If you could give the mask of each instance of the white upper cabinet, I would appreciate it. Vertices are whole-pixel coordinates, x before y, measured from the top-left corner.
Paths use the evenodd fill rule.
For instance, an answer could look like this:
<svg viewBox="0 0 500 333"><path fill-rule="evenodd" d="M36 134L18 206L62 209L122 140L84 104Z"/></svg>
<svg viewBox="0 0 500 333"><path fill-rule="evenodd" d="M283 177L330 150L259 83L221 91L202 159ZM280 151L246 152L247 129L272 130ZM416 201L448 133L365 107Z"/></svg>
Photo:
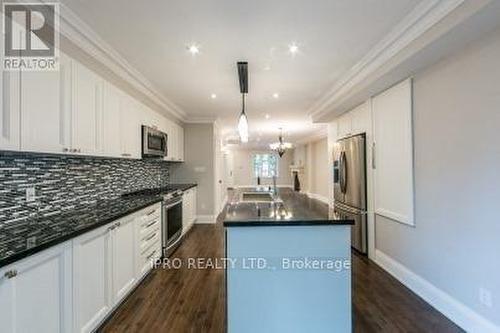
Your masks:
<svg viewBox="0 0 500 333"><path fill-rule="evenodd" d="M21 131L22 135L21 140L21 149L25 151L30 151L56 153L69 152L71 147L70 137L71 129L71 96L70 92L71 74L71 61L68 57L61 53L60 60L60 67L59 71L26 71L22 73L21 98Z"/></svg>
<svg viewBox="0 0 500 333"><path fill-rule="evenodd" d="M0 270L0 320L1 326L0 331L13 333L32 332L62 333L72 331L72 313L71 248L70 243L65 243L1 269Z"/></svg>
<svg viewBox="0 0 500 333"><path fill-rule="evenodd" d="M344 114L338 118L337 125L337 133L339 138L342 137L350 136L352 133L352 118L350 113L346 113Z"/></svg>
<svg viewBox="0 0 500 333"><path fill-rule="evenodd" d="M351 117L351 131L352 135L360 134L361 133L368 132L370 127L369 118L370 109L369 106L370 106L369 102L365 102L349 112Z"/></svg>
<svg viewBox="0 0 500 333"><path fill-rule="evenodd" d="M103 106L103 155L113 157L120 157L123 152L122 147L120 127L120 121L119 120L121 116L121 103L122 95L121 91L110 83L104 82L104 91L103 95L104 99Z"/></svg>
<svg viewBox="0 0 500 333"><path fill-rule="evenodd" d="M98 154L102 152L102 91L103 81L99 76L83 65L73 60L72 73L72 146L73 152L92 155Z"/></svg>
<svg viewBox="0 0 500 333"><path fill-rule="evenodd" d="M182 129L157 112L140 103L128 94L109 83L87 67L61 52L59 71L48 72L10 72L2 71L0 82L0 150L17 150L52 153L62 153L131 158L141 158L141 146L142 142L141 129L142 124L155 127L167 133L169 137L169 155L166 159L178 161L183 160L183 142Z"/></svg>
<svg viewBox="0 0 500 333"><path fill-rule="evenodd" d="M375 213L382 216L410 225L414 225L414 198L413 175L413 145L412 122L412 83L409 79L397 85L374 97L372 102L374 149L374 167Z"/></svg>
<svg viewBox="0 0 500 333"><path fill-rule="evenodd" d="M141 158L141 116L139 104L131 97L123 93L120 104L120 114L119 123L122 157L135 158Z"/></svg>
<svg viewBox="0 0 500 333"><path fill-rule="evenodd" d="M172 161L176 160L177 156L177 133L176 126L177 125L172 122L170 122L168 127L167 134L168 135L167 140L167 145L168 151L166 159L170 161Z"/></svg>
<svg viewBox="0 0 500 333"><path fill-rule="evenodd" d="M178 130L177 135L178 139L177 146L177 156L179 160L180 161L184 161L184 128L180 126L178 126Z"/></svg>
<svg viewBox="0 0 500 333"><path fill-rule="evenodd" d="M173 161L184 161L184 129L179 125L170 121L167 131L168 139L168 152L166 160Z"/></svg>
<svg viewBox="0 0 500 333"><path fill-rule="evenodd" d="M1 102L0 106L1 110L0 119L0 150L19 150L20 146L20 71L14 71L10 72L2 70L0 74L1 75L0 84Z"/></svg>

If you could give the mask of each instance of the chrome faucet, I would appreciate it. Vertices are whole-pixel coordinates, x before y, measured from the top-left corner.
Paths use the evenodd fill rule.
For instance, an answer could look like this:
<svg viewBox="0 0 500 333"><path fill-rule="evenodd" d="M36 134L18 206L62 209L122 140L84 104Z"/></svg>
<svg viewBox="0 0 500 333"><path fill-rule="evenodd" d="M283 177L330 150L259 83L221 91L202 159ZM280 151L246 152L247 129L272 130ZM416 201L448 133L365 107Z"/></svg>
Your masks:
<svg viewBox="0 0 500 333"><path fill-rule="evenodd" d="M274 174L273 179L273 189L274 195L277 195L277 178Z"/></svg>

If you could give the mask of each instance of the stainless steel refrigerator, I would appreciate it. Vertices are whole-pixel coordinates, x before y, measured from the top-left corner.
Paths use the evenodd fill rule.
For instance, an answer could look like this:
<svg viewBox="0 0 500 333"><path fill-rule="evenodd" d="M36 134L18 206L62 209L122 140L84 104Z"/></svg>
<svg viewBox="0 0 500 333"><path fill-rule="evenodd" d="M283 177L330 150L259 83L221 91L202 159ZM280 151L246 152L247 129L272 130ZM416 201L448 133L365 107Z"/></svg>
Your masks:
<svg viewBox="0 0 500 333"><path fill-rule="evenodd" d="M353 219L355 222L351 229L351 246L362 253L367 254L367 219L366 176L366 138L365 133L341 139L336 142L334 150L333 165L334 170L333 174L334 178L334 208L336 213L345 218Z"/></svg>

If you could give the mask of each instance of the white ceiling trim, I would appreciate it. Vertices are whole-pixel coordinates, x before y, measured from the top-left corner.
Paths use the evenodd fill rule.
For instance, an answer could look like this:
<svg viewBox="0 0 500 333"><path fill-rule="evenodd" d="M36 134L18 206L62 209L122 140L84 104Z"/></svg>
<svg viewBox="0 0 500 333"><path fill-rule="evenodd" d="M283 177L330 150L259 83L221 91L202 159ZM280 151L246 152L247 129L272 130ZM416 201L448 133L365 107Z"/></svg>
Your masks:
<svg viewBox="0 0 500 333"><path fill-rule="evenodd" d="M174 103L167 99L162 93L158 91L150 81L130 64L125 58L110 45L101 38L95 31L64 4L60 4L60 14L59 33L67 38L71 41L83 51L87 53L118 76L130 84L138 91L146 96L153 102L161 107L172 116L177 119L183 121L186 117L186 112ZM53 3L53 1L47 0L33 0L33 2L44 3Z"/></svg>
<svg viewBox="0 0 500 333"><path fill-rule="evenodd" d="M208 116L200 115L188 115L184 120L185 123L215 123L218 119L218 117L217 116L213 116L207 115Z"/></svg>
<svg viewBox="0 0 500 333"><path fill-rule="evenodd" d="M448 15L466 0L424 0L418 5L399 23L392 29L390 33L379 42L330 89L308 110L308 114L315 119L321 118L332 111L332 106L349 95L354 87L364 81L392 59L405 48Z"/></svg>

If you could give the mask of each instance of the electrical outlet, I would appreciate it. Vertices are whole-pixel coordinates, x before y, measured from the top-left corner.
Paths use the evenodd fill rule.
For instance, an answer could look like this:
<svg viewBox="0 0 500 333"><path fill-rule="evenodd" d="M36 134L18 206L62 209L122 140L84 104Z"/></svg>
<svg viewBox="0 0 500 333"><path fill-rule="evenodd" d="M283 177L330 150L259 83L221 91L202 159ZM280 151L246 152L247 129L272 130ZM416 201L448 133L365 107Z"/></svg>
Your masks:
<svg viewBox="0 0 500 333"><path fill-rule="evenodd" d="M30 188L26 188L26 202L32 202L36 200L36 196L35 187L28 187Z"/></svg>
<svg viewBox="0 0 500 333"><path fill-rule="evenodd" d="M493 306L493 301L491 293L489 290L482 287L480 287L479 290L479 299L482 304L490 308Z"/></svg>

